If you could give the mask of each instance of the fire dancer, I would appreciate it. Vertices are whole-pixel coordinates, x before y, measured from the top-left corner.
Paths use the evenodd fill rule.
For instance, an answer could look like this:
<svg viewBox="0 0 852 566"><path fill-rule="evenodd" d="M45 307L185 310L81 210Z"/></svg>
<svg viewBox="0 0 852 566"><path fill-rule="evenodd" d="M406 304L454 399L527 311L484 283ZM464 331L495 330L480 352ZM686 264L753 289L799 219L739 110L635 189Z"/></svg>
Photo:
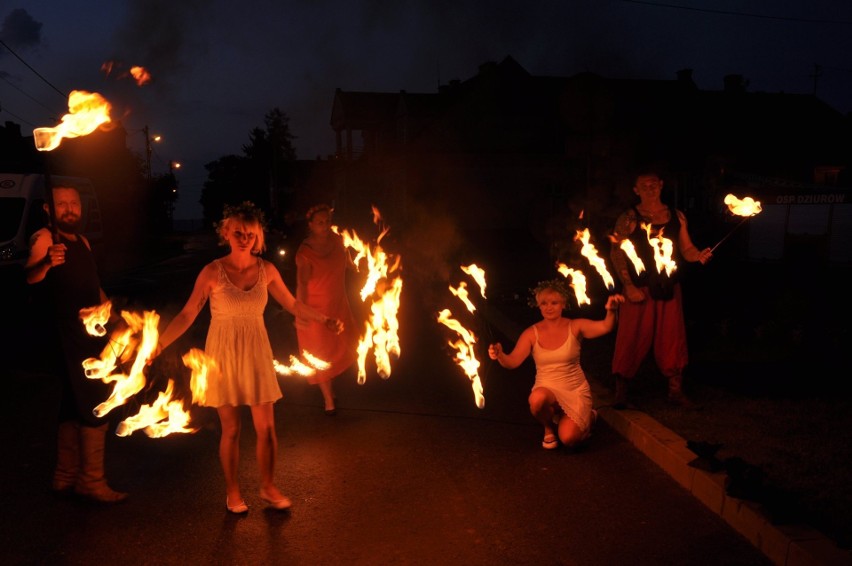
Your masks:
<svg viewBox="0 0 852 566"><path fill-rule="evenodd" d="M488 356L507 369L517 368L531 353L536 366L536 379L528 399L531 413L544 427L543 449L556 449L560 441L567 448L575 447L588 438L597 415L594 409L590 387L580 363L581 343L583 339L600 337L612 331L616 323L616 312L625 298L617 293L608 297L604 320L594 320L582 318L570 319L563 316L569 292L561 279L540 282L533 291L534 304L541 312L542 320L523 331L511 353L505 354L500 342L489 345Z"/></svg>
<svg viewBox="0 0 852 566"><path fill-rule="evenodd" d="M661 372L668 380L668 400L682 407L689 407L693 404L683 392L683 372L688 360L686 333L682 305L682 293L677 270L671 272L655 268L655 253L649 238L668 238L672 243L672 258L705 264L712 258L712 251L708 248L700 250L693 244L688 231L686 217L681 211L672 208L661 201L663 182L656 172L648 171L637 175L633 189L640 202L620 215L616 223L611 258L627 300L621 310L611 370L615 377L615 409L627 408L628 381L634 378L653 344L655 361ZM645 266L639 274L619 244L628 238Z"/></svg>
<svg viewBox="0 0 852 566"><path fill-rule="evenodd" d="M333 208L326 204L320 204L310 208L306 215L309 233L296 252L297 280L296 296L301 302L344 322L344 331L338 335L323 324L297 318L296 323L297 336L300 350L311 354L329 364L329 369L319 370L307 379L308 383L317 385L323 395L325 415L332 416L336 415L335 397L331 381L355 363L357 356L357 332L346 289L346 271L356 268L345 248L342 237L331 230Z"/></svg>
<svg viewBox="0 0 852 566"><path fill-rule="evenodd" d="M208 388L203 406L216 407L221 423L219 454L226 485L226 510L240 515L249 511L240 491L238 472L241 423L239 406L249 405L256 436L256 453L260 476L260 498L273 508L282 510L290 507L291 503L274 484L274 472L277 448L273 403L282 397L273 364L273 355L263 317L269 294L286 310L300 318L317 321L336 331L342 330L340 321L328 317L296 300L284 283L279 272L273 264L258 257L265 250L264 215L252 202L245 202L237 206L226 206L223 219L217 229L221 244L230 247L229 254L206 265L198 276L188 301L162 334L155 356L177 339L190 327L205 304L210 299L211 320L206 339L205 353L216 362L208 377Z"/></svg>
<svg viewBox="0 0 852 566"><path fill-rule="evenodd" d="M99 502L114 503L125 500L128 494L112 490L107 483L104 471L105 436L108 424L105 417L96 417L93 412L95 406L109 396L109 387L102 381L87 378L81 362L87 358L99 356L106 344L105 339L89 335L79 317L80 310L107 302L107 297L101 286L96 263L88 240L80 233L82 208L79 190L70 186L57 186L52 189L55 218L51 218L48 205L43 206L52 224L35 232L31 238L26 270L27 281L44 300L48 311L54 319L63 358L57 444L57 458L52 485L54 491L61 493L71 491Z"/></svg>

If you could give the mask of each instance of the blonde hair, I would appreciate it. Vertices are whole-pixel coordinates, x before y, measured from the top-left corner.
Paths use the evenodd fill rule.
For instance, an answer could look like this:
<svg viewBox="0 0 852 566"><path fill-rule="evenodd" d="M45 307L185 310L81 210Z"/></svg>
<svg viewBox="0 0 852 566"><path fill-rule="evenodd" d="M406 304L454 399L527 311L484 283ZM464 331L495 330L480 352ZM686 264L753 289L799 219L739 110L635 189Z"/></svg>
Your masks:
<svg viewBox="0 0 852 566"><path fill-rule="evenodd" d="M250 201L245 201L238 205L227 205L224 207L223 218L217 225L216 230L219 237L219 245L223 246L228 245L228 234L236 226L241 225L251 228L257 228L255 240L251 252L254 255L259 255L264 252L266 248L265 241L265 216L262 210L257 207Z"/></svg>
<svg viewBox="0 0 852 566"><path fill-rule="evenodd" d="M544 292L549 291L559 294L562 298L566 308L568 307L569 291L564 279L552 279L539 282L534 288L530 289L530 296L528 300L529 307L538 308L538 303L540 295Z"/></svg>

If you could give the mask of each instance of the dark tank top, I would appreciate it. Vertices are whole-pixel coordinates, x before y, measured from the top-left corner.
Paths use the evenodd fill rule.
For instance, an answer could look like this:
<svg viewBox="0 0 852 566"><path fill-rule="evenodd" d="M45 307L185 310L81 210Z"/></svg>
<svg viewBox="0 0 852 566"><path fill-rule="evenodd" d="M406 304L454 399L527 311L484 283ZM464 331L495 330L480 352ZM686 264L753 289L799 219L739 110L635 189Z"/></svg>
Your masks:
<svg viewBox="0 0 852 566"><path fill-rule="evenodd" d="M89 249L79 235L75 242L58 235L60 242L67 246L65 263L49 268L44 280L49 303L55 316L59 318L78 318L80 309L101 304L100 290L101 286L93 253Z"/></svg>
<svg viewBox="0 0 852 566"><path fill-rule="evenodd" d="M641 224L644 220L638 210L634 207L634 212L638 221L636 229L630 234L629 238L633 244L637 254L646 268L641 274L637 274L632 265L628 261L632 282L638 287L648 287L650 296L657 300L667 300L673 297L674 284L679 278L679 270L674 270L670 275L665 272L661 273L657 272L654 250L648 239L648 234ZM653 224L650 233L652 237L658 236L662 229L662 235L673 242L672 258L678 265L683 261L680 254L678 240L681 224L676 212L669 206L669 221L664 224Z"/></svg>

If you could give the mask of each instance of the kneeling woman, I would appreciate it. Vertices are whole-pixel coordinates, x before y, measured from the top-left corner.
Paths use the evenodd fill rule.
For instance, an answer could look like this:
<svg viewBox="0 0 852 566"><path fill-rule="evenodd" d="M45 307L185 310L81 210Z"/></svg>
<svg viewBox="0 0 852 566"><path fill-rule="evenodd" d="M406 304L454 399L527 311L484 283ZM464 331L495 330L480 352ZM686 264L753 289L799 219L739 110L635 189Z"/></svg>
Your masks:
<svg viewBox="0 0 852 566"><path fill-rule="evenodd" d="M528 399L531 413L544 428L543 449L555 449L560 441L565 447L574 447L588 437L596 415L592 405L591 390L580 363L581 341L585 338L595 338L609 333L615 326L617 309L624 300L622 295L611 295L606 302L606 316L602 321L582 318L570 319L563 316L567 298L567 288L560 279L540 282L533 291L536 305L541 312L542 320L524 330L511 353L505 354L500 343L489 345L489 357L508 369L517 368L531 353L536 366L536 379Z"/></svg>

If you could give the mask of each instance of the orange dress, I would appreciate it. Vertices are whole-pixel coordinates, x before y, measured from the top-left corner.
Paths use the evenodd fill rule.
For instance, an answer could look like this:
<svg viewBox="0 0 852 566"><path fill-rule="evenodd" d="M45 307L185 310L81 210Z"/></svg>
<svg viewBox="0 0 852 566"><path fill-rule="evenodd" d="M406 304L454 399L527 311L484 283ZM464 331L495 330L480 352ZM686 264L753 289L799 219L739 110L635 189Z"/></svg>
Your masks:
<svg viewBox="0 0 852 566"><path fill-rule="evenodd" d="M304 241L297 250L296 261L297 269L309 265L311 270L311 274L303 300L307 304L327 316L341 320L344 325L344 331L338 335L331 331L322 323L313 321L297 325L297 335L300 351L305 351L330 364L330 369L318 371L307 380L312 384L329 381L344 371L356 361L358 332L346 292L345 280L348 261L345 248L339 235L332 234L334 241L329 251L321 253Z"/></svg>

